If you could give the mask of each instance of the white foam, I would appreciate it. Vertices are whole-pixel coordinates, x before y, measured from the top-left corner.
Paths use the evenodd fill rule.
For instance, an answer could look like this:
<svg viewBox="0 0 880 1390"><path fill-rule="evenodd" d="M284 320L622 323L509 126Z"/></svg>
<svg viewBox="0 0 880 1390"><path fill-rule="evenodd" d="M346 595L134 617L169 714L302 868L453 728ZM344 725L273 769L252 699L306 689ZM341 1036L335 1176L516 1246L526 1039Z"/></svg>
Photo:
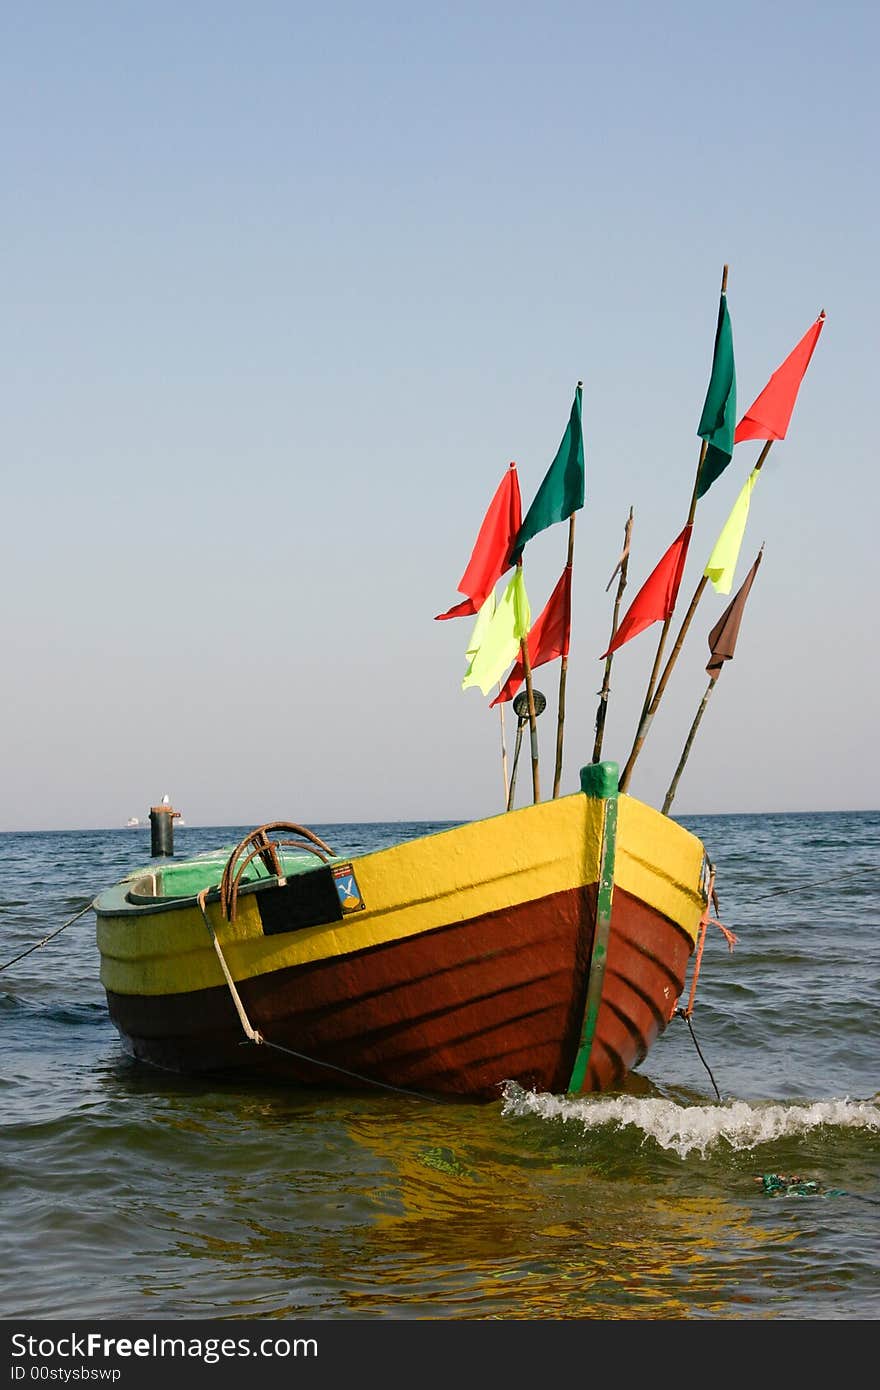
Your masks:
<svg viewBox="0 0 880 1390"><path fill-rule="evenodd" d="M782 1139L802 1136L823 1126L880 1131L880 1105L873 1101L832 1100L796 1103L728 1101L716 1104L682 1106L668 1099L597 1095L578 1099L527 1091L510 1081L504 1086L502 1114L509 1116L528 1116L579 1124L585 1132L611 1126L620 1129L631 1127L682 1158L697 1150L704 1158L710 1150L724 1143L734 1150L750 1150L760 1145Z"/></svg>

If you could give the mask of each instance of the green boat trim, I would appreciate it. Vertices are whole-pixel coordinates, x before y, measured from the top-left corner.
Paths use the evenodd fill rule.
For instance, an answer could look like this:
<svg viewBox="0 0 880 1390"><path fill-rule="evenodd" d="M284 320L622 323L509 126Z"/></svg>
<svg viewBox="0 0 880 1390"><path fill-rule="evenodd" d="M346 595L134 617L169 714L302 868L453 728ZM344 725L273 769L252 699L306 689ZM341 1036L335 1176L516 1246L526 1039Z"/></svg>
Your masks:
<svg viewBox="0 0 880 1390"><path fill-rule="evenodd" d="M594 934L582 1029L568 1089L570 1094L578 1094L582 1087L588 1066L602 998L609 940L615 871L619 769L618 764L611 761L588 765L581 770L581 789L585 795L605 800Z"/></svg>

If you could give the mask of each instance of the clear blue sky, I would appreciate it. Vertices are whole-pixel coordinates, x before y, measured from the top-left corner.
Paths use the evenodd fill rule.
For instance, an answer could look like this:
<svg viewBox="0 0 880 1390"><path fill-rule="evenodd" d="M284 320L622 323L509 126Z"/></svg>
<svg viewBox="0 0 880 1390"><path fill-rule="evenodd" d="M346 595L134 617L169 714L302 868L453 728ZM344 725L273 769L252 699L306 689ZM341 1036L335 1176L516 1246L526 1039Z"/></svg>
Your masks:
<svg viewBox="0 0 880 1390"><path fill-rule="evenodd" d="M460 690L469 623L432 620L452 602L489 498L514 458L527 507L558 446L578 377L583 379L588 498L577 524L563 791L589 759L612 599L605 592L631 504L636 514L628 601L686 520L724 262L743 411L824 306L828 317L786 439L774 445L754 496L736 583L767 542L736 653L717 684L675 801L676 813L877 807L877 170L879 10L869 4L501 4L93 3L6 5L0 24L2 178L2 648L0 829L119 826L168 792L191 824L474 817L502 809L498 716L477 689ZM705 595L630 789L660 804L705 685L706 635L728 600ZM605 754L625 762L660 629L649 629L616 658ZM679 615L760 446L745 444L699 507ZM524 573L536 615L564 565L567 526L556 526L529 544ZM551 787L558 662L535 673L548 702L542 729L542 781ZM529 799L528 757L522 757L519 804Z"/></svg>

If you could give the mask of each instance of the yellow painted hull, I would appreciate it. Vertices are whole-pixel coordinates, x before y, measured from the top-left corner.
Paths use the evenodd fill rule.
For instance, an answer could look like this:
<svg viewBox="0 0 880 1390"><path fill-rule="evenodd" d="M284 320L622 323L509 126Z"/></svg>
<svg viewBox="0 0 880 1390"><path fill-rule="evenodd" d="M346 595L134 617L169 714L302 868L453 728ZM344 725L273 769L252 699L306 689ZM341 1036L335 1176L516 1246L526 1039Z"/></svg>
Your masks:
<svg viewBox="0 0 880 1390"><path fill-rule="evenodd" d="M507 1078L554 1090L567 1089L582 1037L606 831L604 798L577 793L346 860L357 888L357 910L286 931L279 903L297 898L298 881L293 874L283 888L269 880L241 890L234 922L224 919L218 894L209 892L203 906L250 1021L278 1050L242 1048L241 1025L204 917L193 893L178 900L150 891L150 871L132 875L96 901L101 974L114 1020L135 1056L185 1070L214 1070L247 1064L281 1072L297 1081L327 1085L346 1072L369 1083L488 1097ZM644 1055L673 1012L705 907L705 859L702 844L676 823L628 796L620 796L605 990L581 1090L615 1086ZM620 1039L615 1010L638 1013L630 1041ZM646 1013L640 996L653 994Z"/></svg>

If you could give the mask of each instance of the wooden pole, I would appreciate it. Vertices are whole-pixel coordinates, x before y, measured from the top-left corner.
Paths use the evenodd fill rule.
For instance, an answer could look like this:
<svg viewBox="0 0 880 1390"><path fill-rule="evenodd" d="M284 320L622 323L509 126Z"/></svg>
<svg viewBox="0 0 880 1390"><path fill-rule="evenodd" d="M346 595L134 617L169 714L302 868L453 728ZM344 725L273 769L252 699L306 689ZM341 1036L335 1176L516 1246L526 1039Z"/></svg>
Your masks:
<svg viewBox="0 0 880 1390"><path fill-rule="evenodd" d="M606 588L606 593L613 582L615 575L619 571L618 587L614 604L610 638L608 642L613 641L617 628L622 597L626 586L633 519L633 509L631 506L625 528L623 550ZM610 691L610 676L613 656L610 652L606 660L595 724L596 733L592 758L593 764L600 761L607 711L607 704Z"/></svg>
<svg viewBox="0 0 880 1390"><path fill-rule="evenodd" d="M528 700L533 792L533 801L536 805L540 800L540 790L536 717L531 667L528 652L527 639L521 639L521 650Z"/></svg>
<svg viewBox="0 0 880 1390"><path fill-rule="evenodd" d="M563 751L563 735L565 715L565 699L568 655L562 654L561 661L559 683L556 753L553 792L554 800L558 797L561 778ZM573 563L575 524L575 512L569 518L568 546L566 567L571 570Z"/></svg>
<svg viewBox="0 0 880 1390"><path fill-rule="evenodd" d="M654 694L664 648L672 616L671 611L663 621L657 649L643 704L636 736L632 749L619 782L619 790L623 792L627 789L635 760L638 755L637 745L640 735L643 744L646 729L642 732L646 720L650 722L649 711ZM696 510L700 476L708 449L708 443L704 438L701 443L686 525L692 527ZM725 264L722 271L721 294L726 294L729 266Z"/></svg>
<svg viewBox="0 0 880 1390"><path fill-rule="evenodd" d="M672 616L671 612L664 621L642 711L642 719L646 715L652 701L664 646ZM692 527L695 517L700 477L708 449L708 443L704 438L701 443L686 525ZM721 294L726 295L729 265L725 264L722 271Z"/></svg>
<svg viewBox="0 0 880 1390"><path fill-rule="evenodd" d="M522 718L518 718L512 767L507 799L507 810L510 811L513 806L517 769L521 745L522 735L522 731L525 720Z"/></svg>
<svg viewBox="0 0 880 1390"><path fill-rule="evenodd" d="M565 699L568 657L564 653L561 659L559 684L557 734L553 792L553 799L558 797L561 778L563 751L563 736L565 713ZM573 563L575 526L575 515L573 511L569 517L568 545L566 567L571 570ZM576 397L582 393L583 381L579 379L576 386Z"/></svg>
<svg viewBox="0 0 880 1390"><path fill-rule="evenodd" d="M619 791L626 791L631 777L634 764L644 740L651 717L649 713L654 694L658 674L672 615L670 610L663 623L634 742L619 783ZM690 508L686 525L692 525L696 502L696 492L700 473L708 447L704 439L701 447Z"/></svg>
<svg viewBox="0 0 880 1390"><path fill-rule="evenodd" d="M652 700L648 707L643 710L632 748L620 780L619 789L625 790L629 783L635 763L645 742L652 721L688 627L707 583L705 574L700 579L671 654Z"/></svg>
<svg viewBox="0 0 880 1390"><path fill-rule="evenodd" d="M647 715L654 695L657 678L668 632L672 617L671 610L662 623L661 631L640 717L640 728ZM696 507L696 493L699 477L708 447L704 439L701 446L690 508L686 525L692 525ZM631 764L634 760L632 752L618 789L625 790L631 774Z"/></svg>
<svg viewBox="0 0 880 1390"><path fill-rule="evenodd" d="M651 717L649 712L655 691L655 687L672 615L670 610L663 623L634 742L619 783L619 791L626 791L631 777L634 764L645 738ZM698 480L707 449L706 441L702 441L696 477ZM697 482L695 482L691 505L687 525L692 525L695 507Z"/></svg>
<svg viewBox="0 0 880 1390"><path fill-rule="evenodd" d="M666 794L662 809L663 815L668 815L677 787L681 775L685 766L701 720L707 704L717 680L717 675L713 675L710 679L708 686L698 709L688 736L677 768Z"/></svg>
<svg viewBox="0 0 880 1390"><path fill-rule="evenodd" d="M553 789L553 800L558 797L561 778L563 751L563 734L565 714L565 693L567 669L567 658L564 654L561 659L558 699L558 714L556 748L556 756Z"/></svg>
<svg viewBox="0 0 880 1390"><path fill-rule="evenodd" d="M508 780L508 767L504 717L504 702L501 702L498 707L499 711L502 769L505 805L507 804L509 787ZM499 695L503 688L499 680Z"/></svg>
<svg viewBox="0 0 880 1390"><path fill-rule="evenodd" d="M519 641L527 694L532 768L533 800L535 804L540 800L540 792L538 758L538 747L536 717L531 667L529 658L527 636ZM522 561L521 556L517 563L518 568L522 569Z"/></svg>
<svg viewBox="0 0 880 1390"><path fill-rule="evenodd" d="M650 704L643 712L631 752L620 781L620 789L625 790L631 776L634 765L644 743L652 721L682 647L685 636L708 581L705 572L699 580L670 655ZM770 440L765 442L753 471L760 471L774 441Z"/></svg>

